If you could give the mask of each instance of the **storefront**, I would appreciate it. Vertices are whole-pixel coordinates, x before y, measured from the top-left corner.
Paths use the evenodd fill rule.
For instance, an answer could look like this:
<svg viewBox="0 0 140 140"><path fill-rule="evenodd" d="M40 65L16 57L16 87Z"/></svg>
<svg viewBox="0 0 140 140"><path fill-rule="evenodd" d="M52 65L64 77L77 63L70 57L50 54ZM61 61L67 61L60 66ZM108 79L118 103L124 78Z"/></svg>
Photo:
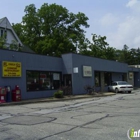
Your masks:
<svg viewBox="0 0 140 140"><path fill-rule="evenodd" d="M123 80L131 82L136 86L140 86L140 69L136 68L132 70L132 69L128 68L127 64L114 61L111 61L92 57L76 54L71 53L67 54L63 54L62 57L56 57L46 56L28 53L4 50L0 50L0 71L1 75L0 80L0 86L3 87L9 85L13 89L15 85L19 85L20 89L21 89L22 99L31 99L36 98L51 97L56 90L63 86L69 87L69 94L86 94L84 87L87 85L95 86L98 91L106 91L108 86L112 81L117 80Z"/></svg>

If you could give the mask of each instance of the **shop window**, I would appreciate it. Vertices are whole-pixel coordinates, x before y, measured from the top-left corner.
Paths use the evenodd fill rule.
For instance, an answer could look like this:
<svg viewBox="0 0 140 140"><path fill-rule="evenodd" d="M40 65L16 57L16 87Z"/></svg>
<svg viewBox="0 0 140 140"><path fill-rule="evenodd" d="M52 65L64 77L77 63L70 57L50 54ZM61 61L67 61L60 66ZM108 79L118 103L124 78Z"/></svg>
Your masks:
<svg viewBox="0 0 140 140"><path fill-rule="evenodd" d="M97 87L101 86L100 77L100 72L95 72L95 86Z"/></svg>
<svg viewBox="0 0 140 140"><path fill-rule="evenodd" d="M58 73L53 73L53 85L54 89L58 89L59 88L61 84L60 79L61 81L60 76L60 74Z"/></svg>
<svg viewBox="0 0 140 140"><path fill-rule="evenodd" d="M0 30L0 37L4 37L6 40L7 36L7 31L5 30Z"/></svg>
<svg viewBox="0 0 140 140"><path fill-rule="evenodd" d="M104 75L104 85L107 86L111 85L112 81L112 74L109 72L105 72Z"/></svg>
<svg viewBox="0 0 140 140"><path fill-rule="evenodd" d="M40 72L40 89L42 90L51 89L52 88L51 85L52 81L51 80L51 73L47 72Z"/></svg>
<svg viewBox="0 0 140 140"><path fill-rule="evenodd" d="M61 73L59 72L50 72L46 71L48 72L44 71L43 72L41 71L28 71L26 72L27 78L27 91L31 91L46 90L51 90L58 89L60 87L61 83Z"/></svg>
<svg viewBox="0 0 140 140"><path fill-rule="evenodd" d="M27 74L27 90L36 91L34 90L39 90L40 89L39 82L39 72L33 71L27 71L26 76Z"/></svg>

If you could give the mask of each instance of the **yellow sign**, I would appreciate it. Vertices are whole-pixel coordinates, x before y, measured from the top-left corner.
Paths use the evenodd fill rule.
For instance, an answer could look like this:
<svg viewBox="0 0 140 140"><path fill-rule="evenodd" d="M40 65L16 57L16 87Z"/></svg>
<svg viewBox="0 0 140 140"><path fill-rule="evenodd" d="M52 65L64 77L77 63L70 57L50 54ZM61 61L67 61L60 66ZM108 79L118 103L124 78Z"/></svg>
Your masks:
<svg viewBox="0 0 140 140"><path fill-rule="evenodd" d="M2 68L3 72L2 76L5 77L21 77L21 63L19 62L13 62L7 61L3 61L2 64Z"/></svg>

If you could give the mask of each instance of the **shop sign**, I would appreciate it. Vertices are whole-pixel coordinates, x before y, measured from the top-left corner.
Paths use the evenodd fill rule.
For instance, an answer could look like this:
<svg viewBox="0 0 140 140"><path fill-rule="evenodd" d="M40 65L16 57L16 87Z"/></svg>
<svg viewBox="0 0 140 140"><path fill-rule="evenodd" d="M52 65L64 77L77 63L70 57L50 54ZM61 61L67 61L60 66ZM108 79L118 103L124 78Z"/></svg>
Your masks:
<svg viewBox="0 0 140 140"><path fill-rule="evenodd" d="M60 74L58 73L53 73L53 80L60 80Z"/></svg>
<svg viewBox="0 0 140 140"><path fill-rule="evenodd" d="M7 61L3 61L2 64L2 76L5 77L21 77L21 63L19 62L13 62Z"/></svg>
<svg viewBox="0 0 140 140"><path fill-rule="evenodd" d="M78 73L78 67L74 67L73 69L73 73Z"/></svg>
<svg viewBox="0 0 140 140"><path fill-rule="evenodd" d="M83 66L83 76L86 77L92 77L92 67L90 66Z"/></svg>
<svg viewBox="0 0 140 140"><path fill-rule="evenodd" d="M129 79L133 79L133 72L129 72Z"/></svg>

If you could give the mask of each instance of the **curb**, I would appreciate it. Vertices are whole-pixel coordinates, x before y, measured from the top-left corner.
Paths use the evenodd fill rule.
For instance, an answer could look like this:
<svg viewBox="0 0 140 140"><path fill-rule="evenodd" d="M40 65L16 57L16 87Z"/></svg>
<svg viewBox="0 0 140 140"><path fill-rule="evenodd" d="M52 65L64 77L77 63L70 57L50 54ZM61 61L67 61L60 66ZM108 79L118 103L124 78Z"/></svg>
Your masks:
<svg viewBox="0 0 140 140"><path fill-rule="evenodd" d="M91 95L87 95L77 96L79 95L72 96L68 96L67 98L67 96L63 98L49 98L39 99L27 100L23 101L15 102L1 103L0 106L7 106L20 105L29 104L40 103L47 102L45 103L54 102L64 101L73 100L82 99L87 98L91 98L102 97L116 95L116 93L111 93L107 94L103 93L105 94Z"/></svg>

